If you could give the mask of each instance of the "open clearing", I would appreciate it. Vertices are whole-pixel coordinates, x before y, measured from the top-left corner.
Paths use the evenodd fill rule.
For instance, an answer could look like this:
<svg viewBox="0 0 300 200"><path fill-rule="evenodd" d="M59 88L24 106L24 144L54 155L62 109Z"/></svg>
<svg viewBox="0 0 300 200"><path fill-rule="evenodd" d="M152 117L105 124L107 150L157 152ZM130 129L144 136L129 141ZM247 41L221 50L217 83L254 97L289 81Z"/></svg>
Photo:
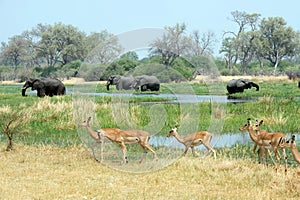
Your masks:
<svg viewBox="0 0 300 200"><path fill-rule="evenodd" d="M0 199L122 199L241 199L284 199L288 198L299 199L300 195L300 168L289 166L288 175L284 175L283 165L276 173L272 166L267 167L257 164L255 160L228 158L219 154L216 160L209 156L204 159L192 157L191 152L171 165L155 172L138 174L126 173L111 169L95 161L87 149L81 146L76 146L63 148L50 146L27 146L16 144L15 150L8 152L4 151L5 147L3 143L0 147L0 167L1 171L0 188Z"/></svg>

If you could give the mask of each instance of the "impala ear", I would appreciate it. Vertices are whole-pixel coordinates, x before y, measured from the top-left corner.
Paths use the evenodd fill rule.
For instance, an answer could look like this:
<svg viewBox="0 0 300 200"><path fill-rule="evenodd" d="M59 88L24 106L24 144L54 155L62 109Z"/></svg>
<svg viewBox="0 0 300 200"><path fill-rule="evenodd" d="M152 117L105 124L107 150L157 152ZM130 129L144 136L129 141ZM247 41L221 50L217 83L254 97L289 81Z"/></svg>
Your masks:
<svg viewBox="0 0 300 200"><path fill-rule="evenodd" d="M292 143L294 143L295 139L295 135L292 135L291 142Z"/></svg>
<svg viewBox="0 0 300 200"><path fill-rule="evenodd" d="M263 120L261 120L259 124L260 125L264 124L263 123Z"/></svg>
<svg viewBox="0 0 300 200"><path fill-rule="evenodd" d="M250 125L251 125L251 119L249 117L247 120L247 124Z"/></svg>
<svg viewBox="0 0 300 200"><path fill-rule="evenodd" d="M90 122L91 118L92 117L88 117L87 122L88 124Z"/></svg>

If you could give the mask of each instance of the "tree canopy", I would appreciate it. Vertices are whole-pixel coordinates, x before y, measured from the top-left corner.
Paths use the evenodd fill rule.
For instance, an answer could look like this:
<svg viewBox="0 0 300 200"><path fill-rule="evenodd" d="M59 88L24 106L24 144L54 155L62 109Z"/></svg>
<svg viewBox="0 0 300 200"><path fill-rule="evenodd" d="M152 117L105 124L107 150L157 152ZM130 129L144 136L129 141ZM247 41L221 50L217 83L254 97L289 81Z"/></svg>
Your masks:
<svg viewBox="0 0 300 200"><path fill-rule="evenodd" d="M106 79L111 74L131 75L143 73L147 74L154 73L166 81L189 80L200 74L208 74L215 73L210 70L216 67L223 75L250 73L254 71L278 73L294 68L299 70L300 56L300 40L299 31L295 30L281 17L273 17L263 18L259 13L247 13L243 11L232 11L228 20L236 25L236 30L224 30L222 41L217 41L216 33L211 31L189 30L185 23L178 23L164 27L165 32L161 37L157 38L149 44L149 55L140 59L136 51L130 51L120 55L123 49L115 35L106 30L87 34L72 25L66 25L58 22L52 25L44 24L38 24L30 30L26 30L19 35L15 35L9 38L8 42L2 42L0 50L0 79L22 79L26 76L48 76L66 78L73 76L81 76L88 80ZM215 45L221 42L218 56L214 56Z"/></svg>

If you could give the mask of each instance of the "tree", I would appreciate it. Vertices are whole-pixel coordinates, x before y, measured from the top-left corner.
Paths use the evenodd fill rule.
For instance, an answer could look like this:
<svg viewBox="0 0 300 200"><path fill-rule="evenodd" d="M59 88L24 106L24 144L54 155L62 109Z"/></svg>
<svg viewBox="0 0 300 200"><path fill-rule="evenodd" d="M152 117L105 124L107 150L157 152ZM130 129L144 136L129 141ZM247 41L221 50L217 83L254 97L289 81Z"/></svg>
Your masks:
<svg viewBox="0 0 300 200"><path fill-rule="evenodd" d="M162 57L162 64L164 64L167 68L172 65L172 64L176 58L187 53L190 46L190 38L185 35L184 32L186 30L186 26L183 22L183 24L176 24L174 27L168 26L165 27L166 32L162 37L157 39L151 44L150 53L153 56L157 55Z"/></svg>
<svg viewBox="0 0 300 200"><path fill-rule="evenodd" d="M122 50L121 46L118 42L118 38L112 34L109 33L105 30L98 33L94 33L87 37L86 40L86 44L88 52L88 54L85 60L87 63L96 64L106 64L111 62L115 60L120 54Z"/></svg>
<svg viewBox="0 0 300 200"><path fill-rule="evenodd" d="M230 69L233 67L233 62L236 55L234 45L235 47L235 39L232 37L227 37L223 39L222 44L220 51L220 53L223 53L227 68Z"/></svg>
<svg viewBox="0 0 300 200"><path fill-rule="evenodd" d="M39 33L40 39L35 46L37 52L37 56L42 58L46 60L48 66L53 67L59 64L62 66L72 61L77 60L82 60L85 56L85 52L84 41L85 33L81 32L76 28L70 25L64 25L59 23L52 26L50 25L46 26L44 30Z"/></svg>
<svg viewBox="0 0 300 200"><path fill-rule="evenodd" d="M11 67L11 71L13 75L13 77L11 78L15 79L16 77L16 72L17 66L18 66L25 63L27 52L26 50L28 45L27 42L22 36L18 35L9 39L9 40L8 44L7 44L3 42L1 48L1 57L0 55L2 62L6 65L10 65Z"/></svg>
<svg viewBox="0 0 300 200"><path fill-rule="evenodd" d="M239 58L241 62L242 72L245 73L246 71L247 66L252 60L256 52L255 48L255 38L258 37L257 31L249 31L241 34L239 39L240 47L239 54Z"/></svg>
<svg viewBox="0 0 300 200"><path fill-rule="evenodd" d="M280 17L272 17L268 18L264 18L260 25L260 41L262 44L260 54L262 57L271 62L274 67L274 73L276 73L276 70L280 62L284 57L288 57L293 56L298 52L299 46L299 33L293 30L292 27L289 27L284 19Z"/></svg>
<svg viewBox="0 0 300 200"><path fill-rule="evenodd" d="M197 29L195 32L194 30L191 36L191 56L202 56L205 54L213 54L213 47L215 42L217 41L214 33L209 31L201 34L200 33Z"/></svg>
<svg viewBox="0 0 300 200"><path fill-rule="evenodd" d="M13 111L9 110L11 111L7 112L0 113L0 118L1 120L0 125L1 133L7 137L7 144L6 151L8 151L13 150L13 146L15 137L16 134L21 133L23 129L22 128L27 121L28 123L28 119L30 119L29 115L27 112L23 112L23 110L19 111Z"/></svg>
<svg viewBox="0 0 300 200"><path fill-rule="evenodd" d="M129 51L127 52L120 56L122 57L120 57L121 59L125 58L131 60L138 61L139 59L138 54L135 52L133 51Z"/></svg>
<svg viewBox="0 0 300 200"><path fill-rule="evenodd" d="M244 72L248 64L252 59L255 52L254 44L254 40L257 36L256 30L259 23L260 14L252 13L254 14L249 14L245 12L233 11L231 13L232 17L230 20L234 22L238 25L238 32L229 31L225 32L224 36L229 34L231 36L227 36L223 38L222 46L220 52L225 54L225 58L229 69L231 69L234 64L235 66L239 60L242 64L242 68Z"/></svg>

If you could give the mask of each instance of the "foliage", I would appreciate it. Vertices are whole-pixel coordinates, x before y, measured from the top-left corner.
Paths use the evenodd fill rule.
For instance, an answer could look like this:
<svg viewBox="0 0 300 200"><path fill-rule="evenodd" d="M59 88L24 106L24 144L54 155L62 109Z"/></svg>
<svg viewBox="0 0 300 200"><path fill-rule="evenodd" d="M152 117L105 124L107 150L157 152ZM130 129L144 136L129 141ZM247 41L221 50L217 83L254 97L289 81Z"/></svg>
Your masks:
<svg viewBox="0 0 300 200"><path fill-rule="evenodd" d="M231 11L232 19L230 19L238 25L238 31L236 32L229 31L225 32L226 36L222 42L222 46L219 53L223 53L228 69L232 69L233 66L241 65L241 73L246 73L249 63L259 61L260 69L263 70L263 65L265 60L271 63L275 73L281 61L285 58L292 58L299 54L299 42L300 38L299 33L295 31L290 27L289 27L284 19L280 17L263 18L260 22L260 14L249 14L245 12L236 11L232 12Z"/></svg>
<svg viewBox="0 0 300 200"><path fill-rule="evenodd" d="M103 75L104 77L105 72L107 69L108 68L107 65L100 64L90 65L92 64L83 63L78 73L80 77L82 77L87 81L96 81L103 80Z"/></svg>
<svg viewBox="0 0 300 200"><path fill-rule="evenodd" d="M259 38L262 44L262 48L260 53L262 57L266 59L271 62L274 66L274 70L276 71L277 66L284 57L291 57L295 55L299 48L299 33L295 32L292 27L288 27L286 22L283 18L279 17L275 17L273 18L271 17L267 19L263 19L260 25L260 30L261 34L260 38Z"/></svg>
<svg viewBox="0 0 300 200"><path fill-rule="evenodd" d="M184 31L186 30L186 26L184 23L180 24L177 23L175 26L166 26L165 28L166 32L162 37L155 40L151 45L151 54L153 55L157 55L161 56L162 62L162 64L168 67L174 62L176 58L184 54L188 49L189 44L188 44L190 41L186 35L185 37Z"/></svg>
<svg viewBox="0 0 300 200"><path fill-rule="evenodd" d="M90 64L108 64L112 62L118 57L122 50L122 48L118 41L117 37L106 30L105 30L98 33L94 33L89 36L85 39L87 50L87 54L84 61Z"/></svg>
<svg viewBox="0 0 300 200"><path fill-rule="evenodd" d="M213 48L217 41L214 33L209 31L203 32L196 30L189 30L185 23L177 23L172 26L165 26L165 33L151 43L148 57L139 60L138 55L135 51L126 52L121 55L123 48L119 43L117 37L106 30L92 33L88 35L71 25L56 23L52 25L38 24L30 30L26 30L21 34L10 37L7 43L2 41L0 52L0 79L24 81L25 77L35 77L39 76L54 77L62 79L77 76L89 81L106 80L112 74L128 75L139 74L156 74L162 82L189 80L193 79L197 74L209 74L238 75L247 74L254 75L271 74L275 71L282 73L289 71L296 71L299 67L300 37L299 33L291 28L283 18L279 17L262 18L259 13L248 13L240 11L232 11L230 20L237 26L236 30L225 31L219 51L222 57L213 57ZM161 63L166 69L154 67ZM187 59L192 65L182 60ZM146 65L151 69L145 68Z"/></svg>
<svg viewBox="0 0 300 200"><path fill-rule="evenodd" d="M127 52L123 54L122 54L120 58L123 59L127 59L135 61L138 61L139 60L138 55L136 52L132 51L129 51Z"/></svg>

